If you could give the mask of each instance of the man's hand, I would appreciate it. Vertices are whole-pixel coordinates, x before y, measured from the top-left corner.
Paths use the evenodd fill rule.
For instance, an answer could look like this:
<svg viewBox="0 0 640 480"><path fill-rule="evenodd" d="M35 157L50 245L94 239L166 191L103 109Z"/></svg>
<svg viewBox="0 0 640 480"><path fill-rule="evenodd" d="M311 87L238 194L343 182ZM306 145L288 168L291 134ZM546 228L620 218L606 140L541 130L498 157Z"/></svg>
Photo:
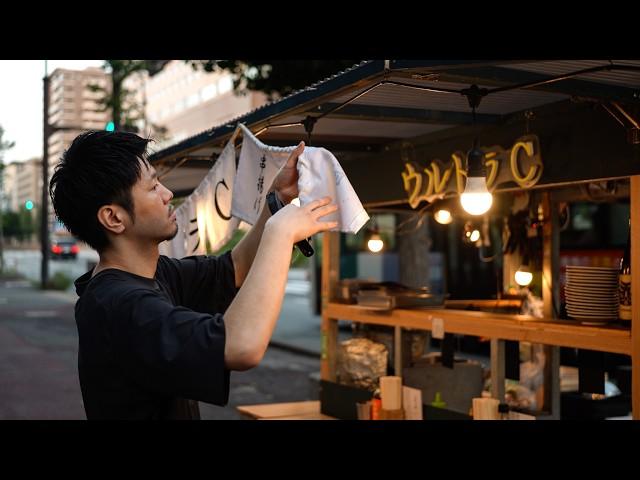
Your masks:
<svg viewBox="0 0 640 480"><path fill-rule="evenodd" d="M321 218L337 211L339 207L335 204L331 203L331 198L325 197L314 201L302 207L298 207L293 204L289 204L277 212L267 221L265 229L268 228L275 229L282 240L286 238L293 244L320 232L329 230L338 226L338 222L334 221L320 221Z"/></svg>
<svg viewBox="0 0 640 480"><path fill-rule="evenodd" d="M276 191L281 201L286 205L290 203L293 199L298 197L299 193L298 188L298 177L297 164L299 155L304 151L305 146L304 142L300 142L294 151L290 155L286 163L277 175L273 182L272 186Z"/></svg>

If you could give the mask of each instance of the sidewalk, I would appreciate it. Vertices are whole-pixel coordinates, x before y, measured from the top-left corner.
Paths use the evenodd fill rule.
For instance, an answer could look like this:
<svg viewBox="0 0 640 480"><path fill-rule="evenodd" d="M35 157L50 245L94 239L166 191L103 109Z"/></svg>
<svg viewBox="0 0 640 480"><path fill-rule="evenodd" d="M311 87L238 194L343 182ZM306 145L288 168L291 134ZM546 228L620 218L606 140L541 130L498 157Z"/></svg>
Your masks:
<svg viewBox="0 0 640 480"><path fill-rule="evenodd" d="M34 289L30 286L16 282L1 282L0 287L0 419L74 419L85 418L77 372L77 336L74 318L74 304L67 299L56 298Z"/></svg>
<svg viewBox="0 0 640 480"><path fill-rule="evenodd" d="M74 315L75 293L37 290L28 281L0 281L0 419L85 419L77 371L77 332ZM202 419L240 419L235 407L241 405L318 399L317 383L314 379L320 370L319 349L319 317L311 315L307 296L287 294L279 327L279 335L267 351L260 365L248 371L231 373L229 404L223 407L200 403ZM306 350L304 355L298 354L296 348ZM277 347L278 340L282 341L281 349Z"/></svg>

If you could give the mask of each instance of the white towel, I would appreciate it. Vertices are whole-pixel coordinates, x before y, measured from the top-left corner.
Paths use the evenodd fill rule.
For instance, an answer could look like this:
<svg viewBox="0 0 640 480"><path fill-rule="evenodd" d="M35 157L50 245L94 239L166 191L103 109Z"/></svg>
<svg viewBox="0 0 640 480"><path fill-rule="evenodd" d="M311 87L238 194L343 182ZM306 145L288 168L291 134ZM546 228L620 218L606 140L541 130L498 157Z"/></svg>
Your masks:
<svg viewBox="0 0 640 480"><path fill-rule="evenodd" d="M233 191L232 208L232 215L252 225L257 221L268 190L279 171L295 147L275 147L266 145L258 140L247 127L240 124L243 134L243 142Z"/></svg>
<svg viewBox="0 0 640 480"><path fill-rule="evenodd" d="M299 157L297 167L299 175L298 185L299 191L299 198L301 206L325 196L331 197L333 203L337 204L339 208L338 212L322 217L320 221L338 221L338 227L331 230L353 233L357 233L364 224L368 221L369 217L342 168L333 154L324 148L306 147Z"/></svg>
<svg viewBox="0 0 640 480"><path fill-rule="evenodd" d="M163 242L159 245L161 254L177 258L181 258L185 256L206 254L206 241L208 240L211 249L216 250L223 246L231 237L240 222L230 215L236 171L234 141L233 137L227 144L213 166L203 180L189 197L176 210L176 219L178 226L178 233L173 240Z"/></svg>

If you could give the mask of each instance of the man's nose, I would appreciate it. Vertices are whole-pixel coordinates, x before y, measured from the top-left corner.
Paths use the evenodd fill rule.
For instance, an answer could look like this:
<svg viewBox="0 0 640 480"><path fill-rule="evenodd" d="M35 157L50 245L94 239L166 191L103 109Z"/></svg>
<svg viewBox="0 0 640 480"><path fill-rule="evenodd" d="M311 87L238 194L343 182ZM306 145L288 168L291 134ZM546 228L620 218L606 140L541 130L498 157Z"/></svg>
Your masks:
<svg viewBox="0 0 640 480"><path fill-rule="evenodd" d="M163 187L169 195L167 200L166 201L167 203L172 200L174 196L173 192L169 189L165 187L164 188L164 184Z"/></svg>

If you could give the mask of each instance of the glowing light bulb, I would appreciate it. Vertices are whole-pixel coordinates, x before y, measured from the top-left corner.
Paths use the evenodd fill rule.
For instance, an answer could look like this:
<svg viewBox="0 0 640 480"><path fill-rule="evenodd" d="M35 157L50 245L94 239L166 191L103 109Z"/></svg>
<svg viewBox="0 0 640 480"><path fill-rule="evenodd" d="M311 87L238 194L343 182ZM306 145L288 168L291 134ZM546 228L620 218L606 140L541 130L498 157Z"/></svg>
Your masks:
<svg viewBox="0 0 640 480"><path fill-rule="evenodd" d="M368 248L371 252L376 253L382 250L384 243L379 234L375 233L371 235L371 236L367 243Z"/></svg>
<svg viewBox="0 0 640 480"><path fill-rule="evenodd" d="M514 276L517 284L521 286L527 286L532 282L533 275L529 268L525 266L521 266L516 272Z"/></svg>
<svg viewBox="0 0 640 480"><path fill-rule="evenodd" d="M460 198L463 209L468 213L472 215L481 215L487 212L490 208L492 204L492 195L487 189L485 177L468 177L465 189Z"/></svg>
<svg viewBox="0 0 640 480"><path fill-rule="evenodd" d="M436 211L434 215L434 218L438 223L443 224L450 224L452 221L452 216L449 210L443 209L439 209L441 210Z"/></svg>
<svg viewBox="0 0 640 480"><path fill-rule="evenodd" d="M479 229L475 228L471 221L467 221L464 226L463 231L463 241L467 243L474 244L480 239L481 235Z"/></svg>

